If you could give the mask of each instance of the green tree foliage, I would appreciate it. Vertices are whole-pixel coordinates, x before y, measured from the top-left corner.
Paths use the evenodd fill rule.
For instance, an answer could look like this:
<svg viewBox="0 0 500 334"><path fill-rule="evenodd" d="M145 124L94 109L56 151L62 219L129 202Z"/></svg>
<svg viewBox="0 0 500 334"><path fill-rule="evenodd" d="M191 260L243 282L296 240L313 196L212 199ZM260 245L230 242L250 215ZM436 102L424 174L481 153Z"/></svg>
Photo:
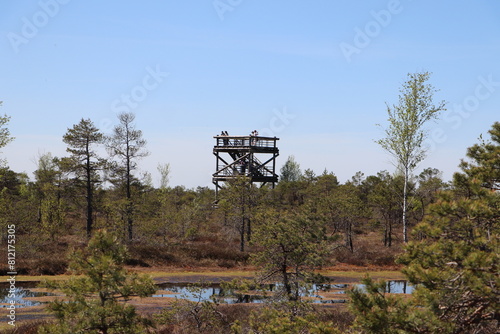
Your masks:
<svg viewBox="0 0 500 334"><path fill-rule="evenodd" d="M66 298L49 303L49 310L57 317L57 323L46 327L41 333L121 333L145 333L149 324L137 314L133 306L124 302L134 295L144 297L154 293L156 289L150 277L129 273L124 268L124 264L127 258L127 250L115 236L103 230L98 230L90 240L86 249L74 251L70 259L70 270L76 275L66 281L58 282L46 282L47 287L60 290L65 294Z"/></svg>
<svg viewBox="0 0 500 334"><path fill-rule="evenodd" d="M10 118L9 116L5 115L1 116L0 117L0 148L6 146L9 142L13 140L14 138L10 136L10 130L4 126L9 122ZM2 106L3 101L0 101L0 106Z"/></svg>
<svg viewBox="0 0 500 334"><path fill-rule="evenodd" d="M434 318L428 309L422 308L416 304L402 296L392 295L386 292L386 281L374 282L371 278L367 277L362 280L364 287L364 291L359 288L355 288L348 292L351 301L348 307L356 317L354 325L354 329L359 330L363 333L384 334L427 333L438 333L443 328L441 323Z"/></svg>
<svg viewBox="0 0 500 334"><path fill-rule="evenodd" d="M38 160L38 169L34 172L36 181L35 185L38 203L39 207L38 212L38 220L44 232L49 234L50 238L53 240L64 224L66 214L63 193L63 173L60 168L60 160L54 157L49 153L41 155Z"/></svg>
<svg viewBox="0 0 500 334"><path fill-rule="evenodd" d="M306 169L303 174L302 177L303 180L309 184L313 183L313 182L317 181L317 177L315 173L312 169Z"/></svg>
<svg viewBox="0 0 500 334"><path fill-rule="evenodd" d="M367 214L366 208L360 197L359 189L352 183L346 183L346 184L338 186L327 199L328 206L334 225L334 230L343 232L344 236L344 245L348 250L352 252L354 251L353 238L353 229L356 224L360 224L362 220Z"/></svg>
<svg viewBox="0 0 500 334"><path fill-rule="evenodd" d="M300 164L299 163L295 161L295 157L292 155L290 156L289 156L287 160L280 170L280 181L285 182L296 181L300 180L300 179L302 175L300 168Z"/></svg>
<svg viewBox="0 0 500 334"><path fill-rule="evenodd" d="M252 255L252 260L259 268L259 281L271 283L279 282L281 291L277 292L276 296L281 300L298 301L305 283L313 281L319 277L314 274L314 270L322 266L328 253L327 240L323 226L318 221L309 219L301 215L284 214L276 212L265 212L259 219L260 223L256 229L254 237L254 243L260 250Z"/></svg>
<svg viewBox="0 0 500 334"><path fill-rule="evenodd" d="M484 141L481 135L481 143L474 145L467 150L467 155L472 161L462 161L461 166L464 172L464 175L456 175L456 183L460 183L464 180L472 180L476 179L480 181L482 187L495 191L500 190L500 171L499 164L500 126L500 122L495 122L489 132L491 139L490 141Z"/></svg>
<svg viewBox="0 0 500 334"><path fill-rule="evenodd" d="M221 192L222 207L226 208L228 218L234 221L234 225L239 232L240 236L240 251L245 251L246 242L251 241L252 229L252 224L251 224L258 199L258 191L246 177L242 176L228 182L227 185Z"/></svg>
<svg viewBox="0 0 500 334"><path fill-rule="evenodd" d="M166 309L156 316L159 323L177 326L183 328L185 333L205 333L226 332L230 332L230 324L227 319L227 316L220 311L220 305L215 295L207 300L203 290L209 285L202 283L191 284L187 288L193 301L181 298L176 300Z"/></svg>
<svg viewBox="0 0 500 334"><path fill-rule="evenodd" d="M307 202L308 194L308 188L311 184L310 182L302 180L297 181L279 182L274 193L275 201L275 205L278 205L283 208L287 208L291 209L299 207L303 205Z"/></svg>
<svg viewBox="0 0 500 334"><path fill-rule="evenodd" d="M115 126L111 136L106 138L106 146L111 158L116 160L111 162L110 170L112 174L112 181L120 188L124 190L126 202L125 207L125 217L127 224L128 239L132 240L133 236L134 212L134 202L132 196L132 184L135 178L133 173L137 168L137 160L149 155L145 148L146 142L142 135L142 131L136 129L134 124L135 114L130 113L122 113L118 115L119 125Z"/></svg>
<svg viewBox="0 0 500 334"><path fill-rule="evenodd" d="M96 145L102 144L104 136L94 125L90 119L82 119L79 123L74 125L63 137L63 141L68 145L67 151L72 154L69 158L65 158L62 162L65 169L73 173L75 177L76 185L85 187L86 207L86 226L87 236L90 237L93 225L94 199L94 195L96 184L100 182L99 171L101 171L104 165L104 160L99 157L95 149Z"/></svg>
<svg viewBox="0 0 500 334"><path fill-rule="evenodd" d="M304 315L297 316L293 316L285 310L281 310L274 308L263 307L265 308L251 313L248 326L249 327L248 331L243 331L244 326L239 321L232 325L232 329L233 333L238 334L242 333L257 334L329 334L340 334L341 332L335 328L334 324L330 322L326 323L319 320L314 313L310 312Z"/></svg>
<svg viewBox="0 0 500 334"><path fill-rule="evenodd" d="M500 217L499 213L500 201L497 194L493 194L478 188L476 194L479 198L456 198L450 194L443 194L437 203L431 206L429 215L416 231L424 240L409 244L399 262L407 265L404 272L412 284L420 284L415 293L415 298L432 311L435 318L443 322L443 328L452 325L452 333L477 332L492 321L498 325L500 305L499 297L500 291L500 258L499 247Z"/></svg>
<svg viewBox="0 0 500 334"><path fill-rule="evenodd" d="M380 293L380 289L373 289L368 296L360 294L352 294L353 304L358 315L358 323L367 331L373 333L463 333L496 333L500 322L500 196L495 185L500 176L500 123L495 123L490 133L492 140L475 145L468 149L467 155L472 161L462 163L463 173L457 173L454 177L454 189L440 194L436 203L430 205L423 222L416 227L414 232L421 239L407 244L405 253L398 260L406 266L403 270L409 281L416 286L413 296L409 301L396 301L377 297ZM384 302L389 302L390 307L379 307ZM400 316L401 312L408 314L407 318ZM401 331L389 331L396 327ZM379 330L385 322L384 331Z"/></svg>
<svg viewBox="0 0 500 334"><path fill-rule="evenodd" d="M462 163L463 174L455 174L455 185L458 189L465 181L470 191L465 195L460 192L443 194L436 204L430 206L430 213L416 231L423 237L422 241L410 244L400 261L408 266L405 271L411 282L421 284L416 296L431 307L438 319L444 322L453 324L452 333L481 331L493 324L498 326L500 318L500 197L497 190L500 177L500 123L495 123L490 131L491 141L476 144L468 149L467 154L471 161Z"/></svg>
<svg viewBox="0 0 500 334"><path fill-rule="evenodd" d="M148 218L148 214L151 215L151 222L138 225L138 230L148 236L161 236L161 241L165 244L172 242L184 241L193 241L201 234L208 233L207 230L217 234L220 231L212 229L210 223L212 214L215 210L213 207L213 201L214 191L207 188L187 189L181 186L177 186L172 188L162 188L151 191L144 194L144 203L139 206L141 215L143 221ZM154 243L154 239L149 240Z"/></svg>
<svg viewBox="0 0 500 334"><path fill-rule="evenodd" d="M425 211L429 204L434 203L437 199L439 192L446 189L447 185L443 182L442 177L442 173L438 169L434 168L426 168L419 174L417 179L418 183L418 187L415 193L415 199L418 203L418 208L420 211L420 215L419 220L422 220L426 213Z"/></svg>
<svg viewBox="0 0 500 334"><path fill-rule="evenodd" d="M0 116L0 148L4 147L10 142L15 139L13 138L15 137L11 137L9 129L4 126L9 122L10 118L10 117L4 114L3 116ZM3 160L0 160L0 168L4 162ZM2 101L0 101L0 106L2 105Z"/></svg>
<svg viewBox="0 0 500 334"><path fill-rule="evenodd" d="M432 85L427 83L430 76L430 72L422 72L420 73L408 74L407 80L402 86L400 90L399 101L398 105L391 106L387 105L388 119L389 124L385 131L386 137L376 141L380 145L394 157L398 167L403 171L405 182L403 192L403 238L406 243L408 240L407 223L406 219L407 207L407 184L411 173L414 169L425 157L425 149L422 144L426 138L426 133L423 126L429 121L438 117L439 113L446 109L444 100L435 106L433 102L433 96L436 90Z"/></svg>
<svg viewBox="0 0 500 334"><path fill-rule="evenodd" d="M391 176L387 171L383 171L374 176L369 176L365 181L363 185L367 195L367 201L372 210L372 219L383 222L383 236L384 246L391 247L393 242L393 231L394 225L401 220L401 203L399 194L401 193L401 178Z"/></svg>
<svg viewBox="0 0 500 334"><path fill-rule="evenodd" d="M306 183L305 194L309 200L305 202L308 204L313 204L315 203L321 206L321 202L324 198L328 198L335 190L339 184L337 177L331 172L325 170L322 174L316 177L310 182Z"/></svg>
<svg viewBox="0 0 500 334"><path fill-rule="evenodd" d="M15 224L17 233L31 233L33 230L35 219L35 212L31 209L33 206L33 200L27 175L23 173L17 173L6 167L0 167L0 226L5 232L7 229L7 225Z"/></svg>
<svg viewBox="0 0 500 334"><path fill-rule="evenodd" d="M160 184L160 189L166 189L168 186L170 175L170 165L169 163L165 163L163 164L159 163L157 167L158 172L159 172L161 177Z"/></svg>
<svg viewBox="0 0 500 334"><path fill-rule="evenodd" d="M5 123L6 125L10 119L10 117L6 115L2 116L0 116L0 148L4 147L5 146L15 138L11 137L8 128L4 127Z"/></svg>

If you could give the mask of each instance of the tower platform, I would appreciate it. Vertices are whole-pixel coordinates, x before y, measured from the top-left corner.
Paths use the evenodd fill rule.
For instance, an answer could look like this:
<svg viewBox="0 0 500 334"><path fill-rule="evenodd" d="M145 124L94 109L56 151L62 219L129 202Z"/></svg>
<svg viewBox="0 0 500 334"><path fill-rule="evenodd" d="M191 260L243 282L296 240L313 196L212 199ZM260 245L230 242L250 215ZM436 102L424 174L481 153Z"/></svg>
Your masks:
<svg viewBox="0 0 500 334"><path fill-rule="evenodd" d="M274 189L275 183L279 181L276 172L276 158L279 154L279 150L276 142L280 139L275 137L251 136L239 136L219 135L215 137L216 143L213 149L213 153L216 158L216 171L213 175L212 180L216 187L216 193L221 187L219 182L225 182L242 176L248 177L250 182L254 183L258 182L262 185L270 183Z"/></svg>

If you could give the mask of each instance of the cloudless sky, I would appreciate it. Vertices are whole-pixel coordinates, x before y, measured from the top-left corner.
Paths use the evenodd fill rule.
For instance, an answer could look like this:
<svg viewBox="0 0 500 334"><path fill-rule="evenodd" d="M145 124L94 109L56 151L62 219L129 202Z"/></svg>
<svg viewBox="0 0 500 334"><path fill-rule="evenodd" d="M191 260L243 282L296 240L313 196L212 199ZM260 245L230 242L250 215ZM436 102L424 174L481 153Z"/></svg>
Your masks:
<svg viewBox="0 0 500 334"><path fill-rule="evenodd" d="M38 155L49 152L56 156L66 156L62 135L82 118L89 118L105 133L110 133L118 111L133 111L136 115L136 127L142 131L151 154L140 162L140 169L150 172L158 186L157 163L171 163L171 185L210 186L215 160L212 151L215 141L212 137L224 129L233 135L247 135L253 130L280 138L278 168L293 154L303 169L312 168L318 175L326 168L344 182L360 170L367 176L382 170L394 171L390 156L375 143L383 134L376 124L386 125L386 104L397 103L399 89L409 72L432 71L430 83L439 89L434 101L447 100L447 110L437 122L428 125L430 153L416 172L428 167L440 168L448 181L468 148L500 118L500 2L496 0L463 1L397 0L384 1L306 0L219 0L163 1L25 0L0 2L0 112L12 116L8 126L15 139L0 154L14 171L33 173Z"/></svg>

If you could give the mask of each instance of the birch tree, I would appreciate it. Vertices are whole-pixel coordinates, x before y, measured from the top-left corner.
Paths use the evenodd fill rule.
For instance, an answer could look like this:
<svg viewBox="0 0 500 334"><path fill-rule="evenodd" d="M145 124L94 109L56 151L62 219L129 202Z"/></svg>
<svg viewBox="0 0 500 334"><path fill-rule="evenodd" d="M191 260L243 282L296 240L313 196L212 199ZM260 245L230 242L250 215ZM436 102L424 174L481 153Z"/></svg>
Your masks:
<svg viewBox="0 0 500 334"><path fill-rule="evenodd" d="M297 181L301 178L302 174L300 169L300 165L299 163L295 161L295 157L293 155L289 156L287 160L280 170L281 175L280 176L281 181L286 182Z"/></svg>
<svg viewBox="0 0 500 334"><path fill-rule="evenodd" d="M405 244L408 240L407 216L408 182L411 173L426 156L426 150L423 146L424 141L428 135L424 127L430 120L434 120L438 118L440 112L445 110L445 102L441 101L436 106L433 101L434 94L437 90L427 82L430 76L429 72L408 73L407 81L400 88L399 103L391 106L387 104L388 124L384 131L386 137L376 141L381 147L392 155L396 164L404 176L402 212L403 238Z"/></svg>

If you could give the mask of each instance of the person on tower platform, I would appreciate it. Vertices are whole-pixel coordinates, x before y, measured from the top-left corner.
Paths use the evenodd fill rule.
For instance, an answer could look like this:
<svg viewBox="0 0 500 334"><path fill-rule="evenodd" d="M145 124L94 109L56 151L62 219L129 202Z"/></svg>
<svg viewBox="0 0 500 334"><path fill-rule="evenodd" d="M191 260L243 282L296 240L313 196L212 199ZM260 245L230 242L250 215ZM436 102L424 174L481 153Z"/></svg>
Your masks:
<svg viewBox="0 0 500 334"><path fill-rule="evenodd" d="M229 140L228 138L224 138L223 140L223 144L224 146L228 146L229 144ZM228 132L226 131L222 131L221 134L221 136L227 137L228 136Z"/></svg>

